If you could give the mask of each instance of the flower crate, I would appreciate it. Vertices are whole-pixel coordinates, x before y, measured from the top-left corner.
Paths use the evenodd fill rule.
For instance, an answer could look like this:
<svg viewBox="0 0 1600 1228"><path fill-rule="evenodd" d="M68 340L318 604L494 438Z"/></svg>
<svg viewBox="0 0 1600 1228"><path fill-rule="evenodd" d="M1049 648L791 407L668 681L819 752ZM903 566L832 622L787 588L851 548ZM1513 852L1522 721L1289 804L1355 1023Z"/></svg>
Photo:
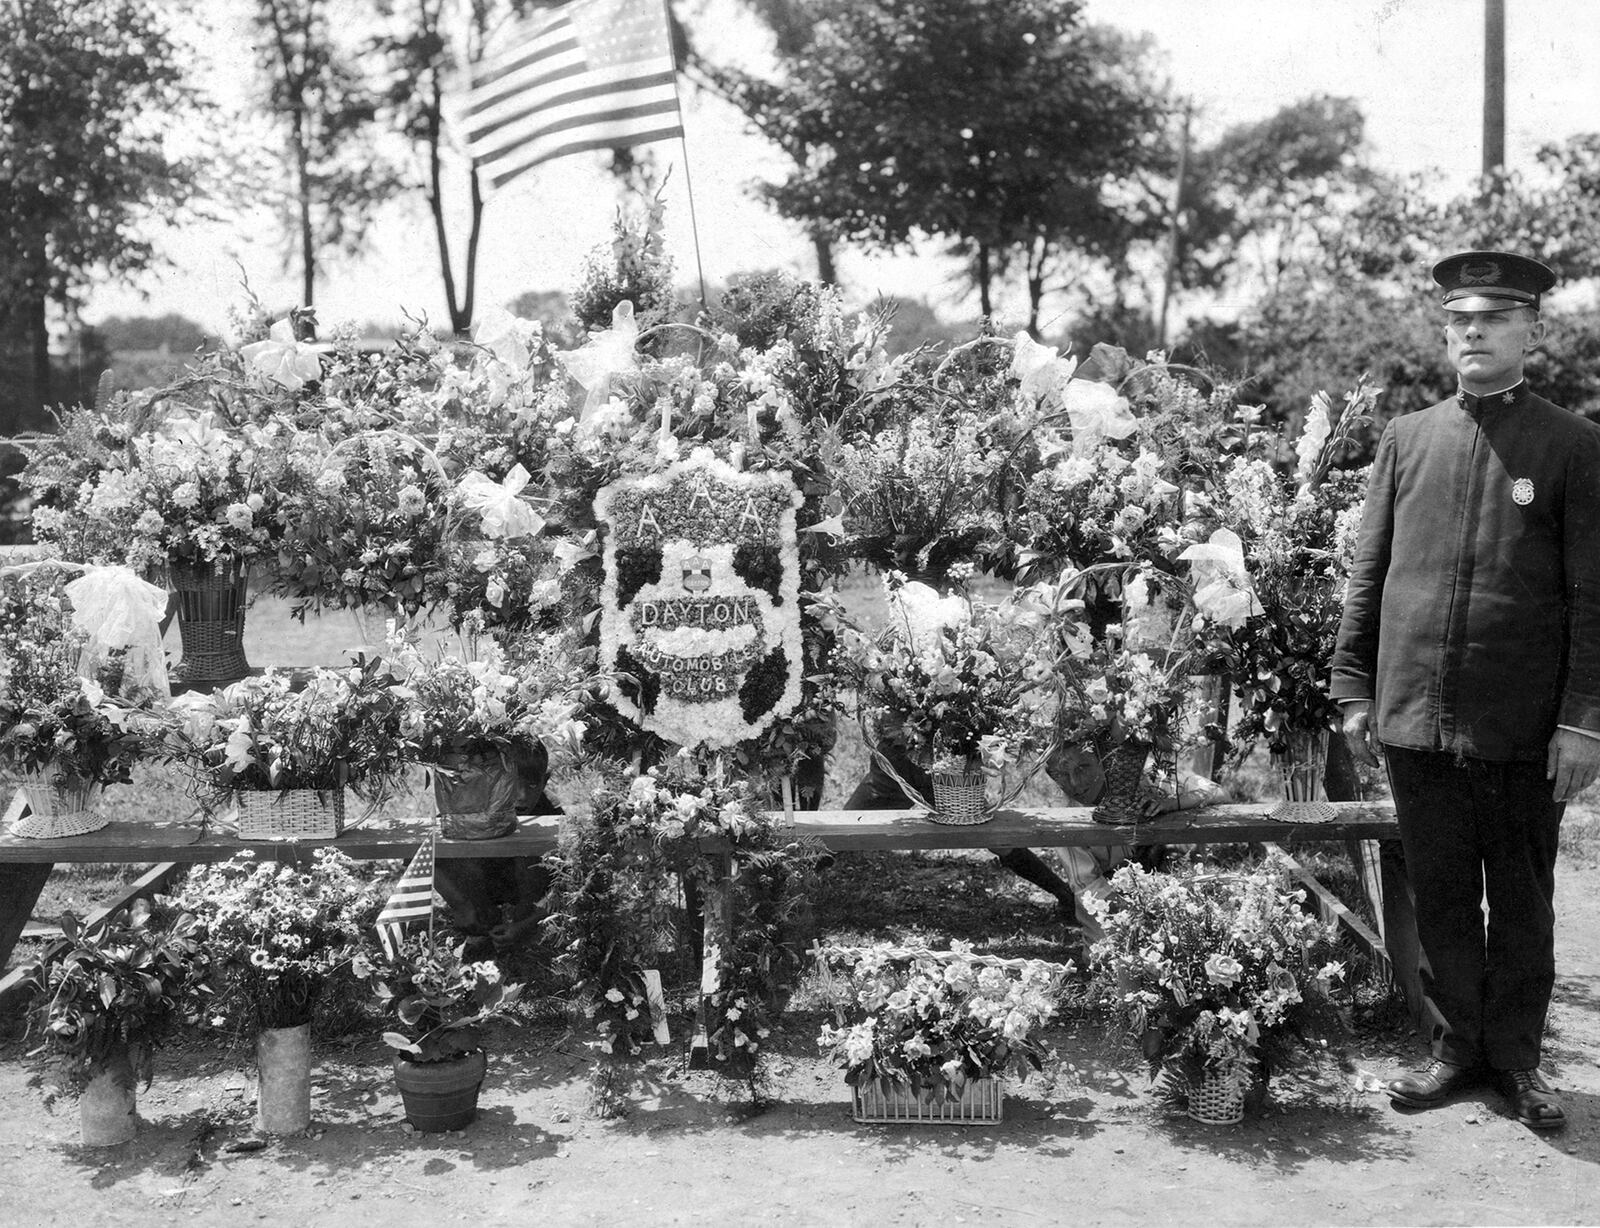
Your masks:
<svg viewBox="0 0 1600 1228"><path fill-rule="evenodd" d="M1003 1118L1004 1080L998 1076L968 1079L958 1096L939 1089L925 1088L919 1091L902 1082L868 1081L866 1087L852 1087L852 1116L855 1121L872 1124L942 1124L971 1125L999 1123Z"/></svg>

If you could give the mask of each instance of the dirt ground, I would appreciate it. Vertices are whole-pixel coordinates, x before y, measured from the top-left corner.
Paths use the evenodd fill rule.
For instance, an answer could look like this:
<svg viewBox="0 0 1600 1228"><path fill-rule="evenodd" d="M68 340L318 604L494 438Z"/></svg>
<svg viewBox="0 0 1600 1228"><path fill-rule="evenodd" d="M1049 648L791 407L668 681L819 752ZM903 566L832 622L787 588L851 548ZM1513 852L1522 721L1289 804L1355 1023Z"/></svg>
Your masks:
<svg viewBox="0 0 1600 1228"><path fill-rule="evenodd" d="M587 1114L587 1051L553 1031L509 1030L498 1038L477 1123L456 1137L409 1134L384 1054L377 1045L326 1046L319 1052L312 1132L241 1153L226 1148L249 1134L253 1075L245 1051L208 1049L163 1052L154 1085L140 1096L141 1127L134 1143L98 1151L79 1147L76 1102L47 1103L13 1039L0 1050L0 1224L91 1224L414 1224L413 1207L442 1222L652 1223L895 1224L1025 1223L1444 1224L1598 1224L1600 1215L1600 866L1562 861L1559 871L1558 983L1547 1049L1547 1069L1564 1091L1571 1124L1562 1132L1540 1136L1509 1119L1493 1091L1474 1092L1427 1114L1395 1111L1378 1082L1424 1052L1417 1037L1384 1032L1357 1038L1345 1069L1330 1059L1317 1078L1277 1078L1265 1110L1236 1128L1198 1125L1165 1103L1128 1052L1086 1025L1061 1036L1061 1068L1008 1095L1003 1125L892 1127L853 1124L839 1073L815 1056L814 1028L802 1020L782 1036L771 1108L753 1114L740 1088L667 1059L655 1062L626 1119L601 1122Z"/></svg>

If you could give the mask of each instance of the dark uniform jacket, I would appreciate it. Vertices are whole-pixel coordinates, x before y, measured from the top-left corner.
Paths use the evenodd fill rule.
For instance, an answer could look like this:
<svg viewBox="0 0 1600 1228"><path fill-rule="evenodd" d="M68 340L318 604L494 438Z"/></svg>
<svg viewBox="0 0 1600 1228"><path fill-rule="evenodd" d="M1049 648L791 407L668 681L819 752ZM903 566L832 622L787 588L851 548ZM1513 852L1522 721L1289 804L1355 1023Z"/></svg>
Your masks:
<svg viewBox="0 0 1600 1228"><path fill-rule="evenodd" d="M1465 393L1390 422L1377 448L1333 662L1331 695L1336 699L1371 698L1374 732L1383 743L1497 761L1543 760L1557 724L1600 731L1600 428L1530 393L1525 383L1485 399Z"/></svg>

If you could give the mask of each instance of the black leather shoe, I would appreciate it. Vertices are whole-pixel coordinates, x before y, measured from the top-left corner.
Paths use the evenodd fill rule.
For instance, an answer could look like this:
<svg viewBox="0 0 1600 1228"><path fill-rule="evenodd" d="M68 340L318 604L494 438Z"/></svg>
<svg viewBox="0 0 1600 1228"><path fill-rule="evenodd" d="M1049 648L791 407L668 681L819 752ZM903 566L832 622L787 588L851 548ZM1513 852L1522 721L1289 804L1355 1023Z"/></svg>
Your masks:
<svg viewBox="0 0 1600 1228"><path fill-rule="evenodd" d="M1478 1067L1460 1065L1435 1057L1425 1067L1390 1081L1387 1085L1388 1094L1395 1103L1415 1108L1427 1108L1437 1106L1456 1093L1476 1085L1482 1073Z"/></svg>
<svg viewBox="0 0 1600 1228"><path fill-rule="evenodd" d="M1519 1122L1532 1128L1541 1130L1562 1128L1567 1122L1563 1107L1548 1084L1537 1069L1496 1072L1496 1082Z"/></svg>

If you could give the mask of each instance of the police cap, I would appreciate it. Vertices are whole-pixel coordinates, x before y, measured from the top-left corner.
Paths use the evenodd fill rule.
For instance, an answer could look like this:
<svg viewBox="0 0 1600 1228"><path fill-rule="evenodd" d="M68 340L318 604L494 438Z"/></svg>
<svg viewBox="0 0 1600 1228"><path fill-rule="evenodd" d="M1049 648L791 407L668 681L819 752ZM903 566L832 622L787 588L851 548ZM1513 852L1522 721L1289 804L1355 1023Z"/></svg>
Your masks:
<svg viewBox="0 0 1600 1228"><path fill-rule="evenodd" d="M1489 312L1525 306L1539 310L1541 294L1551 288L1557 280L1554 272L1540 261L1514 253L1499 251L1466 251L1446 257L1432 268L1433 279L1443 288L1442 304L1447 310L1459 312Z"/></svg>

